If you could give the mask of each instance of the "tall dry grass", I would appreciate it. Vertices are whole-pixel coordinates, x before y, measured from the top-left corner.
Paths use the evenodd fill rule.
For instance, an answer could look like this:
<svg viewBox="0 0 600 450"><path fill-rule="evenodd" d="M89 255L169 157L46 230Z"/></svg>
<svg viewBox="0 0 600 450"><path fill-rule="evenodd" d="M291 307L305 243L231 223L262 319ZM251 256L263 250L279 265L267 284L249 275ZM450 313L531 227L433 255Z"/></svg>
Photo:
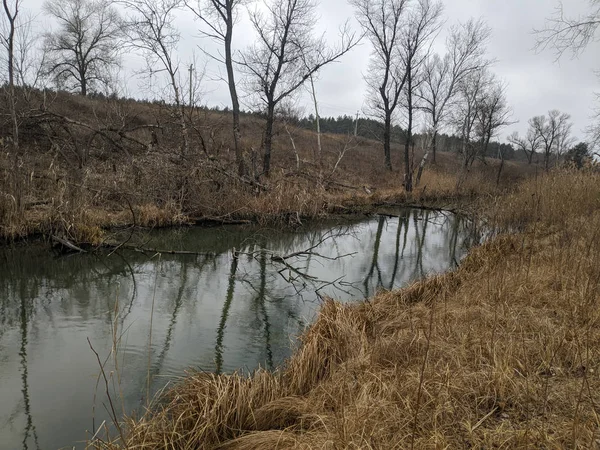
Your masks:
<svg viewBox="0 0 600 450"><path fill-rule="evenodd" d="M331 300L325 302L315 323L303 334L301 345L285 366L275 373L259 371L251 376L192 374L166 394L162 404L139 419L126 419L126 442L94 442L95 448L177 449L334 448L597 448L600 444L600 178L599 174L564 171L526 181L514 193L498 199L485 212L501 227L514 231L500 234L470 252L457 271L429 278L398 291L382 293L366 302L345 305Z"/></svg>

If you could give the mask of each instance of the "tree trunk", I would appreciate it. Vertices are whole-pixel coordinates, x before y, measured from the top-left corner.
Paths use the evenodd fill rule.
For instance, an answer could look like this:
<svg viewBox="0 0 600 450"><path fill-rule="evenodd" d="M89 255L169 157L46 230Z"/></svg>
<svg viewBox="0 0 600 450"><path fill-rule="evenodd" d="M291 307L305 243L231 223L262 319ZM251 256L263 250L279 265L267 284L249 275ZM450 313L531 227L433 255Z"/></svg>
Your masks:
<svg viewBox="0 0 600 450"><path fill-rule="evenodd" d="M496 185L498 186L500 182L501 175L503 170L505 161L504 158L503 153L501 150L499 151L501 159L501 163L499 167L496 179Z"/></svg>
<svg viewBox="0 0 600 450"><path fill-rule="evenodd" d="M284 123L284 127L288 135L291 142L296 161L296 169L299 173L300 169L300 160L298 152L296 147L294 138L289 130L287 123Z"/></svg>
<svg viewBox="0 0 600 450"><path fill-rule="evenodd" d="M392 172L391 153L391 112L386 111L386 115L384 125L384 147L385 165L388 170Z"/></svg>
<svg viewBox="0 0 600 450"><path fill-rule="evenodd" d="M180 92L175 77L175 73L173 70L170 75L171 77L171 83L174 90L176 111L175 114L180 123L183 141L180 150L182 158L186 156L189 152L189 142L187 126L185 119L184 110L184 105L182 104Z"/></svg>
<svg viewBox="0 0 600 450"><path fill-rule="evenodd" d="M462 185L466 178L468 172L469 162L468 148L469 144L466 142L466 138L463 132L462 142L461 147L462 145L462 151L463 161L457 178L456 189L458 191Z"/></svg>
<svg viewBox="0 0 600 450"><path fill-rule="evenodd" d="M415 187L418 187L420 182L421 177L429 155L429 151L426 151L426 152L423 157L419 166L419 169L416 178L415 183Z"/></svg>
<svg viewBox="0 0 600 450"><path fill-rule="evenodd" d="M412 173L410 165L410 148L412 141L412 125L413 120L412 99L412 80L410 72L407 79L408 83L408 93L407 97L408 103L408 123L406 132L406 136L404 154L404 161L405 171L404 178L405 188L406 192L412 192Z"/></svg>
<svg viewBox="0 0 600 450"><path fill-rule="evenodd" d="M405 168L404 179L405 188L406 192L412 192L412 174L410 168L410 145L412 138L411 134L407 129L407 137L405 142L404 157L404 164ZM409 116L411 115L409 112Z"/></svg>
<svg viewBox="0 0 600 450"><path fill-rule="evenodd" d="M267 114L265 132L263 143L264 154L263 167L263 174L268 177L270 174L271 157L272 143L273 132L274 118L274 110L275 106L270 103L268 107Z"/></svg>
<svg viewBox="0 0 600 450"><path fill-rule="evenodd" d="M313 77L311 74L310 79L311 87L314 104L316 121L317 139L317 147L318 153L317 155L319 164L321 163L322 157L321 131L320 124L320 118L316 93Z"/></svg>
<svg viewBox="0 0 600 450"><path fill-rule="evenodd" d="M436 165L436 160L437 140L437 125L438 124L434 125L434 129L432 137L432 163Z"/></svg>
<svg viewBox="0 0 600 450"><path fill-rule="evenodd" d="M240 118L240 106L236 86L233 65L232 50L233 22L232 11L228 11L227 28L225 36L225 61L230 95L232 103L232 110L234 147L238 169L238 176L246 176L246 166L244 161L241 143Z"/></svg>
<svg viewBox="0 0 600 450"><path fill-rule="evenodd" d="M5 0L4 5L6 13L9 23L9 35L7 40L8 48L8 65L9 85L12 89L14 86L14 45L15 25L15 21L16 13L14 17L10 15L6 2Z"/></svg>

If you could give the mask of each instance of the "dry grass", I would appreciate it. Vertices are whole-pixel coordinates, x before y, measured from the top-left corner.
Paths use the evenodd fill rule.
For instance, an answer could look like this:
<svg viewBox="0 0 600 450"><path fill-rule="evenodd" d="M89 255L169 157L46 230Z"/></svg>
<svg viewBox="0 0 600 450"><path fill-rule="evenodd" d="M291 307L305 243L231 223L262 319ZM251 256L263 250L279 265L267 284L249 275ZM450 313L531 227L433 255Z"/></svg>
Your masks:
<svg viewBox="0 0 600 450"><path fill-rule="evenodd" d="M420 186L409 196L402 189L402 147L396 144L392 149L394 172L384 169L381 143L359 137L347 146L347 137L324 134L321 166L315 160L316 135L309 130L291 129L299 152L300 170L296 170L296 161L288 134L278 129L274 141L272 177L260 179L265 189L257 189L237 180L228 115L212 112L198 112L191 122L204 137L204 148L196 132L192 133L190 153L182 160L178 150L181 134L168 111L158 106L125 101L97 100L60 94L47 106L49 111L81 121L98 128L132 126L140 129L127 135L142 143L151 143L151 132L143 126L161 123L161 130L157 131L159 144L150 149L114 135L123 148L117 148L88 129L65 124L50 126L43 120L23 119L20 154L16 159L11 147L0 142L0 239L12 239L35 234L60 234L89 243L98 242L97 230L117 225L133 224L150 227L177 225L202 218L247 219L266 224L296 224L301 220L320 217L335 212L347 212L381 203L452 203L513 188L515 181L535 173L535 167L507 162L500 187L495 184L498 161L477 162L463 186L457 192L455 184L460 164L455 154L439 152L437 165L427 167ZM263 123L258 118L245 116L242 121L243 148L249 165L253 149L260 149ZM39 101L34 94L31 106L24 110L39 112ZM9 126L0 120L0 137L8 134ZM346 146L347 152L333 173L340 154ZM80 152L90 152L80 166ZM417 150L414 160L419 161L422 154ZM260 154L254 164L260 168ZM373 193L366 195L365 186Z"/></svg>
<svg viewBox="0 0 600 450"><path fill-rule="evenodd" d="M302 343L288 363L275 374L259 371L252 376L191 374L168 394L163 405L138 420L127 419L127 442L95 443L98 448L172 449L341 448L597 448L600 444L600 240L600 175L580 172L559 172L522 183L516 192L497 200L486 212L502 227L521 229L518 233L499 235L472 251L457 271L423 280L399 291L382 293L367 302L344 305L331 300L324 303L317 320L303 335Z"/></svg>

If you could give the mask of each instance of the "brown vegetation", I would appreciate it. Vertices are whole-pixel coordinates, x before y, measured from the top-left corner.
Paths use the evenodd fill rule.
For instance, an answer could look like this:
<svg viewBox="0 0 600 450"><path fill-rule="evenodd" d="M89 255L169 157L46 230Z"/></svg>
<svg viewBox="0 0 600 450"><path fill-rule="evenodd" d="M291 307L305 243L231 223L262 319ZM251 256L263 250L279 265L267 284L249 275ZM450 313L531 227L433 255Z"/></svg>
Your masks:
<svg viewBox="0 0 600 450"><path fill-rule="evenodd" d="M419 187L410 195L403 193L401 172L387 172L381 161L381 148L378 142L362 138L350 139L342 135L324 135L322 139L323 152L321 164L315 159L316 135L310 131L289 127L298 151L299 170L289 135L281 129L276 129L271 177L240 179L237 174L234 148L226 114L196 109L188 118L191 136L189 153L182 157L179 150L182 139L178 122L168 106L111 99L94 99L61 94L54 96L34 92L20 100L21 145L15 152L9 138L10 123L1 124L0 183L0 238L12 239L33 234L60 234L76 242L97 244L104 238L102 229L125 225L152 227L185 224L208 218L227 220L247 219L263 223L276 222L289 224L335 212L346 212L378 203L435 202L448 203L483 192L496 193L497 161L477 162L467 182L457 191L455 186L459 165L455 154L440 154L437 165L426 169ZM260 172L259 154L253 149L260 148L262 120L246 115L241 122L244 149L251 172ZM500 188L508 187L536 168L506 163ZM393 148L394 167L401 167L400 147Z"/></svg>
<svg viewBox="0 0 600 450"><path fill-rule="evenodd" d="M370 301L344 305L329 299L323 306L316 322L303 334L301 346L283 368L272 374L260 370L251 376L192 374L165 395L165 403L139 419L128 419L126 442L95 443L102 448L433 448L595 448L599 441L598 393L600 389L600 238L600 177L593 173L567 171L552 173L522 183L517 191L487 206L487 215L504 231L472 251L455 272L432 277L395 292L382 292Z"/></svg>

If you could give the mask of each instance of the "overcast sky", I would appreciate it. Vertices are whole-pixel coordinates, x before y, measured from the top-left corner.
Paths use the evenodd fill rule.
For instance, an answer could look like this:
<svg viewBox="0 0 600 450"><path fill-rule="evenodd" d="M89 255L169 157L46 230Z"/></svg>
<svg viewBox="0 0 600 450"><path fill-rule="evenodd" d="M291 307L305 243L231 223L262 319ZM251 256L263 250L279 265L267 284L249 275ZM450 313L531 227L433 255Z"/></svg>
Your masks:
<svg viewBox="0 0 600 450"><path fill-rule="evenodd" d="M527 120L534 115L546 114L551 108L572 114L575 136L584 138L583 130L589 125L595 102L594 92L599 91L595 70L600 70L600 62L595 58L600 47L594 43L577 60L566 54L558 63L550 50L537 55L533 49L536 40L531 30L543 27L546 16L550 16L557 4L557 0L444 0L445 27L472 17L483 17L493 30L488 52L489 56L498 60L492 70L508 84L508 101L514 110L513 119L518 122L501 133L505 136L516 130L522 133L527 130ZM322 116L353 115L363 107L365 96L365 86L363 75L367 67L371 47L366 41L337 63L326 67L321 73L316 86ZM198 47L211 51L216 48L209 40L200 38L197 29L199 25L189 12L178 15L177 24L182 36L179 52L182 65L188 64L193 52L201 66L206 64L203 104L228 106L230 102L225 82L218 80L224 72L220 65L209 61ZM320 0L318 32L324 32L331 42L335 40L339 26L347 19L353 17L353 10L345 0ZM235 32L235 46L241 51L253 38L253 33L243 14ZM129 73L124 73L129 96L152 97L152 93ZM569 0L564 2L566 11L576 15L586 10L590 0ZM23 6L39 12L42 0L23 0ZM129 70L141 64L135 56L125 55L125 65ZM306 93L299 101L308 115L311 111ZM442 32L434 48L443 53L444 37ZM49 22L41 25L46 28L53 25ZM353 25L358 29L357 23L353 20Z"/></svg>

